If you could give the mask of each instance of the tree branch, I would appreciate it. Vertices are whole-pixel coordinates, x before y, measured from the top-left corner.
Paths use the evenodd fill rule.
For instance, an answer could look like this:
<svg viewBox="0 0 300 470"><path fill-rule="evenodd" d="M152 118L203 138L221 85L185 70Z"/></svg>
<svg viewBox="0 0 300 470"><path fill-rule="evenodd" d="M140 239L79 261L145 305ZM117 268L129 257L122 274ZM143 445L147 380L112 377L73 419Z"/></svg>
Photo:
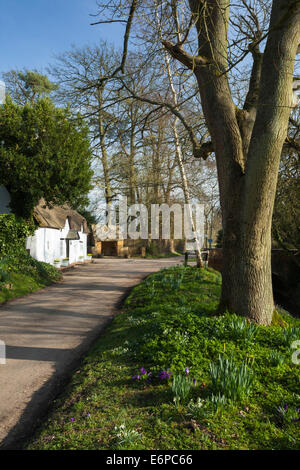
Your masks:
<svg viewBox="0 0 300 470"><path fill-rule="evenodd" d="M300 139L294 139L287 136L284 143L283 148L284 149L291 149L296 151L300 153Z"/></svg>
<svg viewBox="0 0 300 470"><path fill-rule="evenodd" d="M197 150L197 154L196 155L194 151L194 157L197 158L201 158L205 160L207 159L210 154L214 152L214 147L212 142L210 141L208 142L206 142L201 145L200 146Z"/></svg>
<svg viewBox="0 0 300 470"><path fill-rule="evenodd" d="M178 60L183 64L190 69L194 71L196 67L206 66L209 64L209 60L203 57L199 56L193 56L185 51L181 45L179 44L174 45L174 44L167 40L162 40L162 43L164 46L172 56L174 58Z"/></svg>
<svg viewBox="0 0 300 470"><path fill-rule="evenodd" d="M128 46L129 38L133 20L134 15L137 7L138 1L139 0L132 0L132 1L127 21L126 28L124 36L123 47L123 52L122 56L121 63L109 76L103 77L99 80L99 86L100 86L106 81L113 78L120 72L124 74L124 70L127 57L128 50ZM101 21L99 22L93 24L97 24L101 23ZM116 21L118 20L113 20Z"/></svg>
<svg viewBox="0 0 300 470"><path fill-rule="evenodd" d="M259 50L259 46L256 44L248 46L250 51L251 51L253 59L253 63L250 80L249 85L249 89L245 101L243 109L249 112L254 108L256 108L259 96L259 90L260 84L263 55Z"/></svg>
<svg viewBox="0 0 300 470"><path fill-rule="evenodd" d="M126 90L130 93L130 97L139 101L145 102L151 104L155 106L164 107L170 110L175 116L179 118L189 135L192 143L193 149L193 154L195 158L201 158L206 159L207 157L213 150L208 153L207 151L203 151L203 145L200 144L191 126L189 126L182 114L178 111L177 107L172 105L169 103L161 103L149 98L139 96L131 90L123 80L121 80Z"/></svg>
<svg viewBox="0 0 300 470"><path fill-rule="evenodd" d="M250 151L253 143L253 148L251 157L258 158L256 146L264 139L270 139L273 143L277 142L277 148L281 148L286 138L287 128L289 117L291 110L293 73L295 58L299 41L299 29L300 9L299 2L288 1L284 0L275 0L273 5L270 23L270 30L263 58L257 114L250 145ZM269 158L273 160L274 154L271 152ZM265 163L267 166L267 159L265 158Z"/></svg>
<svg viewBox="0 0 300 470"><path fill-rule="evenodd" d="M95 22L90 24L91 26L101 24L118 23L127 23L127 20L100 20L102 21Z"/></svg>

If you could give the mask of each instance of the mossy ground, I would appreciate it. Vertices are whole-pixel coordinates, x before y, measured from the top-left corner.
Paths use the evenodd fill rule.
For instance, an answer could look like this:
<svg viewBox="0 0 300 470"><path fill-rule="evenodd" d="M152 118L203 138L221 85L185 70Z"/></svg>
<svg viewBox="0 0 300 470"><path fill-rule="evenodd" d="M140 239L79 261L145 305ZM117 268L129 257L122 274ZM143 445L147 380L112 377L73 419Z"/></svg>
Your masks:
<svg viewBox="0 0 300 470"><path fill-rule="evenodd" d="M221 277L217 272L189 267L175 267L152 275L132 290L123 308L83 362L62 395L56 400L48 417L27 445L27 449L148 449L152 450L175 449L179 450L208 449L299 449L300 439L299 421L295 421L300 406L299 385L299 365L294 364L291 358L293 351L284 333L286 329L281 326L259 327L254 340L237 338L230 326L231 315L215 316L220 293ZM254 374L254 383L250 394L239 401L229 402L222 407L215 408L205 416L192 416L188 402L199 398L205 403L213 392L208 366L220 356L233 359L237 365L247 363ZM154 378L160 370L170 370L174 374L189 368L191 377L196 378L196 386L192 388L188 401L176 407L174 403L170 386L172 378L164 380L155 379L149 383L145 380L132 380L132 376L136 376L142 367L152 371ZM297 329L300 321L279 310L280 318ZM274 351L280 352L284 363L275 366L270 358ZM288 410L284 418L278 411L279 405Z"/></svg>

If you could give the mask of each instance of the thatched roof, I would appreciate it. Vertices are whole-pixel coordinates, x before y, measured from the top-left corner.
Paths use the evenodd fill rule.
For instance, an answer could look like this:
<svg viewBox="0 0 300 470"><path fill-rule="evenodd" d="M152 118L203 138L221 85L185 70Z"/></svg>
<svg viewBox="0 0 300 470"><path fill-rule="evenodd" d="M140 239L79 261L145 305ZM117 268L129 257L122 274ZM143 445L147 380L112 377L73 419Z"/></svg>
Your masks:
<svg viewBox="0 0 300 470"><path fill-rule="evenodd" d="M76 231L80 231L83 224L83 229L84 233L89 233L89 228L88 230L86 219L82 216L76 211L72 209L67 205L61 206L54 206L51 208L48 207L43 199L41 199L38 205L34 209L34 217L40 227L45 228L64 229L67 218L69 221L70 229Z"/></svg>

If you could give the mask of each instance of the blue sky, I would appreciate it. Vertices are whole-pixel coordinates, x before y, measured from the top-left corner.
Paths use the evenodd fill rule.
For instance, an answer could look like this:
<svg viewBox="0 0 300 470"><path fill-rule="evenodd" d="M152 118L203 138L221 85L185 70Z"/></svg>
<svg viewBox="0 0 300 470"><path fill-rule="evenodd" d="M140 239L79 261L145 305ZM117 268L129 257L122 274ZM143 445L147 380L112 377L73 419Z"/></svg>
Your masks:
<svg viewBox="0 0 300 470"><path fill-rule="evenodd" d="M103 39L113 43L117 46L122 46L123 26L116 24L89 26L92 22L98 20L88 15L97 12L96 0L0 0L0 74L9 70L26 68L31 69L37 68L42 71L53 61L53 56L70 49L71 45L82 46L86 44L94 44Z"/></svg>

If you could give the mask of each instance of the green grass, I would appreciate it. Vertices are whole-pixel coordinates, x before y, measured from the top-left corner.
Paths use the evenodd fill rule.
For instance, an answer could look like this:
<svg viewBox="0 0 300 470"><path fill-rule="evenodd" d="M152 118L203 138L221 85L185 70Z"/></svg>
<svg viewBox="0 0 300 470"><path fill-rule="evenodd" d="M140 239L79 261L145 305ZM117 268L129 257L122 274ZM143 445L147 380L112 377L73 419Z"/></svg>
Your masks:
<svg viewBox="0 0 300 470"><path fill-rule="evenodd" d="M299 383L299 366L291 362L292 350L286 340L285 329L280 326L258 327L255 334L246 334L232 315L215 316L221 285L221 277L216 271L177 266L152 275L132 290L123 308L83 362L62 395L56 400L48 417L25 448L32 449L148 449L152 450L175 449L180 450L205 449L299 449L300 436L299 423L293 420L299 416L295 408L300 408ZM237 393L231 393L239 386L227 380L219 394L215 394L216 384L212 380L212 373L218 365L219 357L230 360L229 365L234 380L238 373L242 386L250 373L249 387L246 391L241 387ZM300 320L292 318L287 312L280 312L281 317L299 333ZM152 381L147 380L142 367L152 372ZM274 360L274 351L278 351L285 360ZM172 372L169 378L165 371L161 380L156 376L163 370ZM197 380L186 384L183 377ZM177 378L172 388L172 376ZM139 373L140 379L131 379Z"/></svg>
<svg viewBox="0 0 300 470"><path fill-rule="evenodd" d="M14 256L8 256L0 260L0 303L1 303L14 298L26 295L29 293L36 291L61 279L61 273L54 267L46 263L40 262L32 258L24 251Z"/></svg>

